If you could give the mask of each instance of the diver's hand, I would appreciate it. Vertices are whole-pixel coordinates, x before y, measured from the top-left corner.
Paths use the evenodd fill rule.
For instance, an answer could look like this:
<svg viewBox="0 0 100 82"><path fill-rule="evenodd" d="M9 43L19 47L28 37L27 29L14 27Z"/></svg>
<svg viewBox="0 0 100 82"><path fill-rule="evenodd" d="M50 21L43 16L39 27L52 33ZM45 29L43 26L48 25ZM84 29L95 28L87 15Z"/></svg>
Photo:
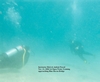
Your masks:
<svg viewBox="0 0 100 82"><path fill-rule="evenodd" d="M87 60L84 60L84 63L87 63Z"/></svg>

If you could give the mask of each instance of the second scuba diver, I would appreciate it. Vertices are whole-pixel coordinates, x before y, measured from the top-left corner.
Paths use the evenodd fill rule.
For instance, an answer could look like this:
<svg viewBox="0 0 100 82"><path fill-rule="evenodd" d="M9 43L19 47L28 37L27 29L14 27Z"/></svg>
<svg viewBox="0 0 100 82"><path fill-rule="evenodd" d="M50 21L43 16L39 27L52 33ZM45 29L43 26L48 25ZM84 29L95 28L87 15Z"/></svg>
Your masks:
<svg viewBox="0 0 100 82"><path fill-rule="evenodd" d="M71 41L70 46L70 48L71 52L77 55L86 63L87 63L87 61L83 56L83 55L87 55L94 56L94 55L84 50L83 45L78 41L73 41L75 40Z"/></svg>

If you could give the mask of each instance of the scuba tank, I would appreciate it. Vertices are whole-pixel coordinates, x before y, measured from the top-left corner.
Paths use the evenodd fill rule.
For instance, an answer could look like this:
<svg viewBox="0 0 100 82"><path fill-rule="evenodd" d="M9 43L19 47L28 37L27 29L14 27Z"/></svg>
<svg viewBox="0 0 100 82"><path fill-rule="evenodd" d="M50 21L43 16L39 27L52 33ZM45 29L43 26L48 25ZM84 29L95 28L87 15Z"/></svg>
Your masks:
<svg viewBox="0 0 100 82"><path fill-rule="evenodd" d="M12 55L19 53L17 52L23 51L23 47L21 46L17 46L17 47L10 50L6 52L6 55L9 57L14 56Z"/></svg>
<svg viewBox="0 0 100 82"><path fill-rule="evenodd" d="M6 52L1 54L0 57L0 68L8 68L6 67L11 68L16 68L20 69L21 68L27 63L30 53L28 52L29 50L30 49L26 46L18 46Z"/></svg>

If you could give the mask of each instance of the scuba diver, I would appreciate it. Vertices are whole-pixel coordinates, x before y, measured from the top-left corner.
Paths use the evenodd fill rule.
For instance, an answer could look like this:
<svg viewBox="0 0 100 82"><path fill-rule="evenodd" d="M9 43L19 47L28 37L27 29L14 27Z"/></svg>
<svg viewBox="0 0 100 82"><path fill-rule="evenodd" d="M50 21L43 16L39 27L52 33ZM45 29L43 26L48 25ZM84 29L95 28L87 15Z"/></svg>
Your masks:
<svg viewBox="0 0 100 82"><path fill-rule="evenodd" d="M0 54L0 69L3 68L15 68L19 69L23 67L27 62L30 54L29 49L27 46L17 46L17 47L10 50L4 53Z"/></svg>
<svg viewBox="0 0 100 82"><path fill-rule="evenodd" d="M77 55L86 63L87 63L87 60L83 57L84 53L86 55L94 56L94 55L84 50L83 45L78 41L71 41L70 46L70 48L71 52Z"/></svg>

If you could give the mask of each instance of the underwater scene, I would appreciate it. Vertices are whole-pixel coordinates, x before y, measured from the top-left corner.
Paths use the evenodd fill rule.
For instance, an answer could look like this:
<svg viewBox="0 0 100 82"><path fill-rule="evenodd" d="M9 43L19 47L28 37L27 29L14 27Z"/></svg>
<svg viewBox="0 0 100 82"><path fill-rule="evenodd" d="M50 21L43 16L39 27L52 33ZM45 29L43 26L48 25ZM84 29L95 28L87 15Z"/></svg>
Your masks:
<svg viewBox="0 0 100 82"><path fill-rule="evenodd" d="M100 26L100 1L98 0L1 0L0 3L0 82L99 82L100 80Z"/></svg>

